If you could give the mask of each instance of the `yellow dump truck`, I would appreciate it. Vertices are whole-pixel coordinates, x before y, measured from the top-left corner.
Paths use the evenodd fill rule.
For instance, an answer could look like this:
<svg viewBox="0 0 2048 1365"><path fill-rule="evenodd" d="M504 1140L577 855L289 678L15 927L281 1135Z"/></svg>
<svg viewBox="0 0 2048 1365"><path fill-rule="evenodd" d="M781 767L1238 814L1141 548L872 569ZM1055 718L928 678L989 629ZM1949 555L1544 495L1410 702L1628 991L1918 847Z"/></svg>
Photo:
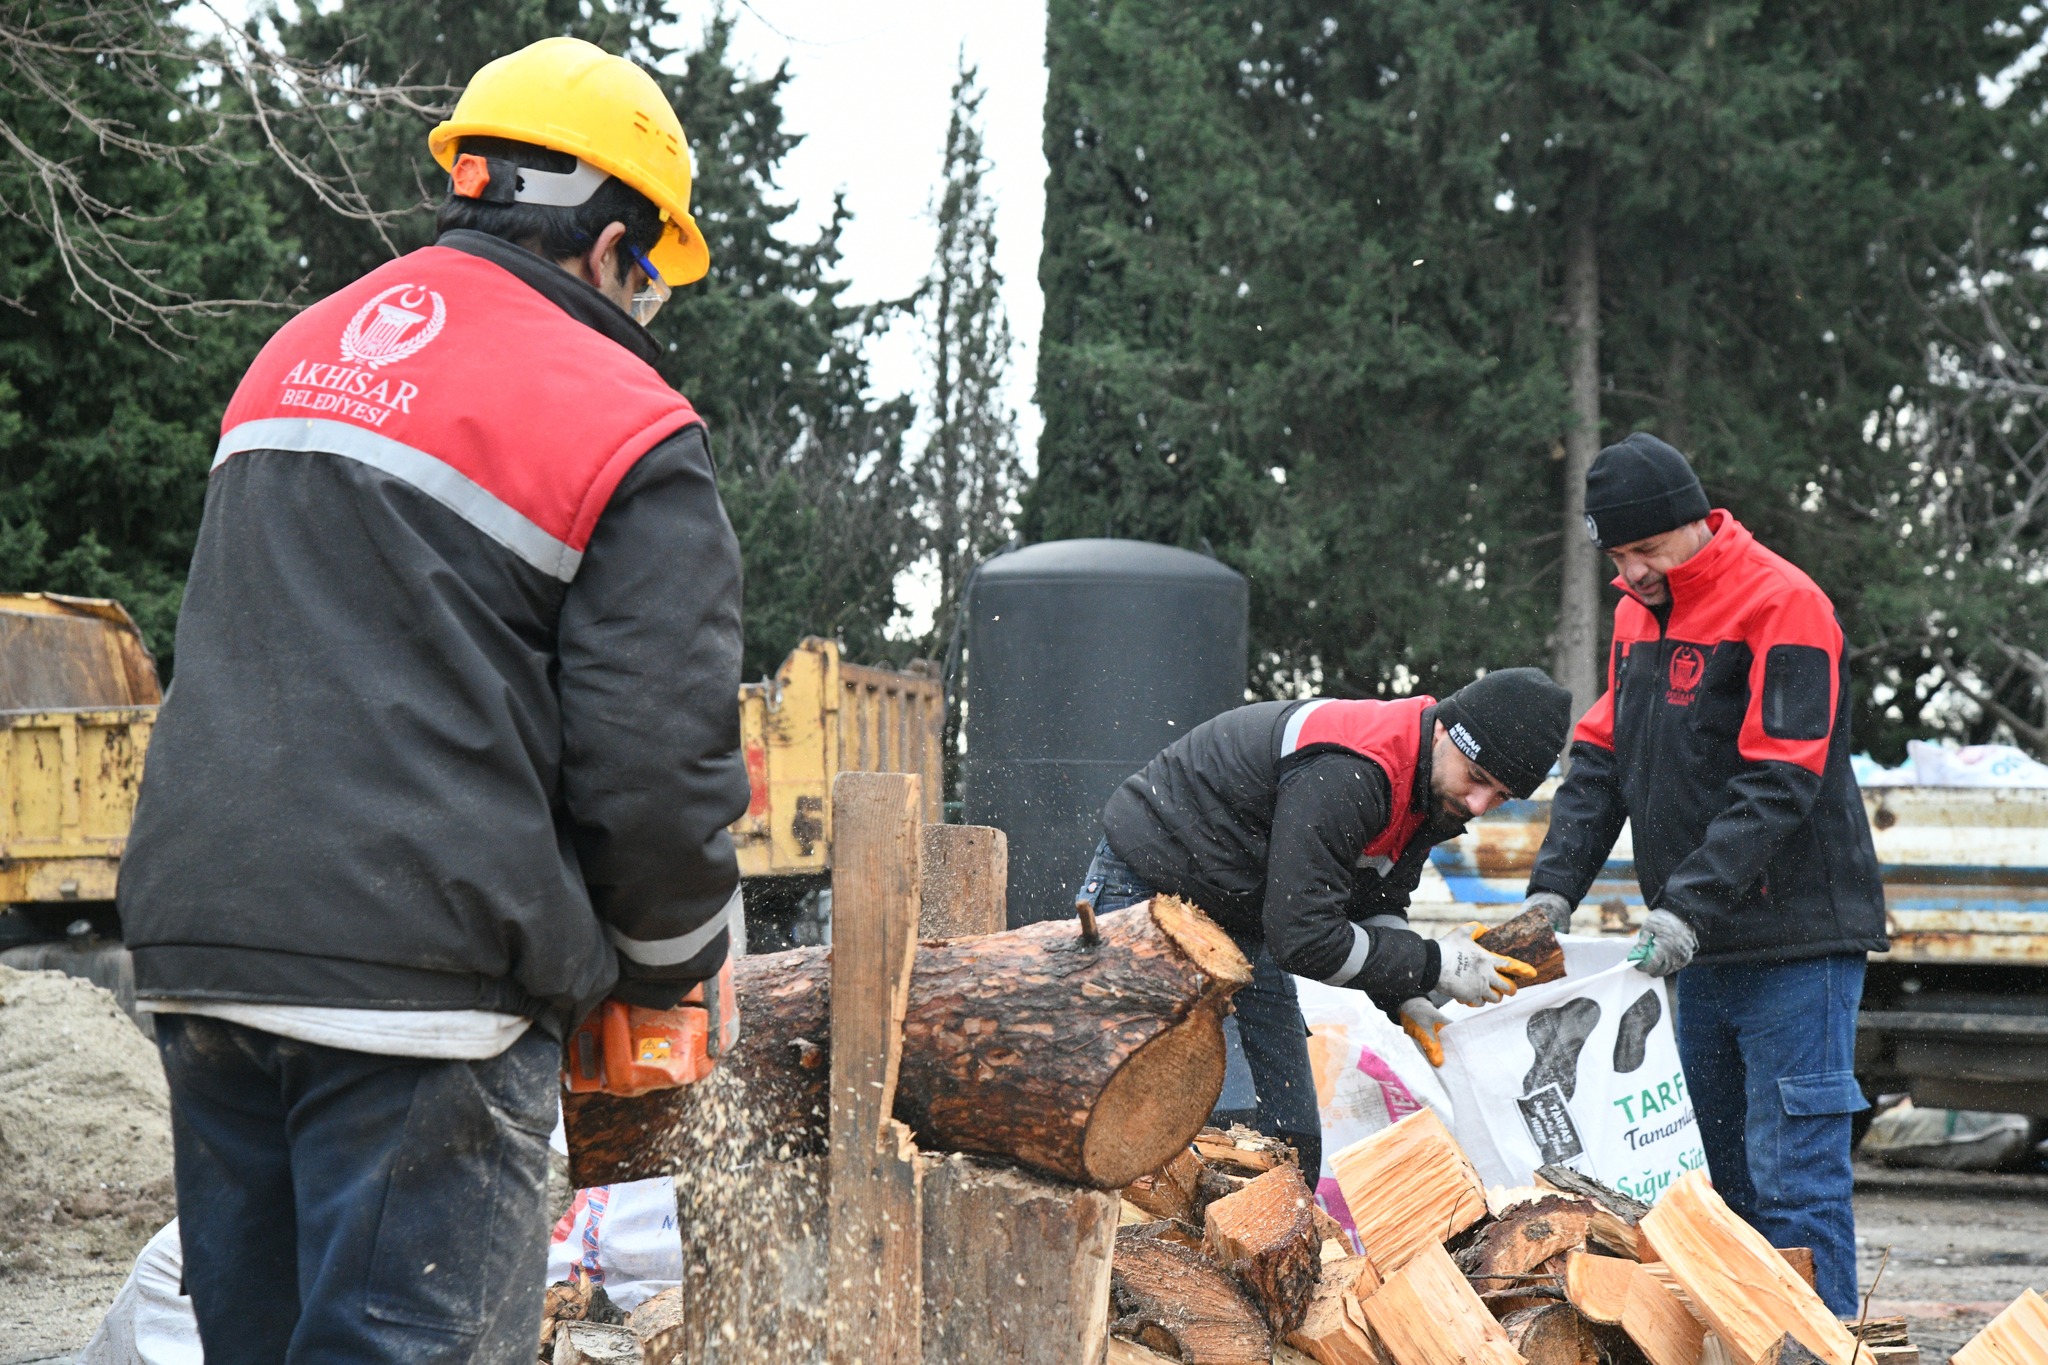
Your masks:
<svg viewBox="0 0 2048 1365"><path fill-rule="evenodd" d="M16 911L0 919L0 949L56 937L81 920L109 940L119 931L111 905L160 693L154 665L132 620L116 602L41 594L0 594L0 904ZM829 872L831 784L840 771L906 771L923 776L928 822L941 819L945 696L934 666L921 662L904 672L845 663L834 641L806 638L772 678L740 688L742 740L753 802L733 828L751 920L770 944L791 938L791 920L811 907Z"/></svg>

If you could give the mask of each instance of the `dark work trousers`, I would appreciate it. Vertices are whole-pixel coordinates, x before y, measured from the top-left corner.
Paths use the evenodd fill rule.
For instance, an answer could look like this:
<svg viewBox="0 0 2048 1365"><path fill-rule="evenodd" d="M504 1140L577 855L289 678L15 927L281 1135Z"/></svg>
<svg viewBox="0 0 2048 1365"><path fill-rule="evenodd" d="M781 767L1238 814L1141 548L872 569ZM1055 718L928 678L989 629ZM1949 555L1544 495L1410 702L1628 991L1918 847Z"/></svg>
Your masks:
<svg viewBox="0 0 2048 1365"><path fill-rule="evenodd" d="M1852 1200L1851 1115L1869 1107L1853 1074L1853 1047L1865 969L1862 953L1775 964L1694 964L1676 975L1676 1039L1713 1184L1729 1206L1775 1246L1812 1248L1817 1290L1831 1311L1847 1318L1857 1311L1857 1274Z"/></svg>
<svg viewBox="0 0 2048 1365"><path fill-rule="evenodd" d="M545 1199L547 1141L556 1117L560 1047L542 1031L532 1028L497 1058L474 1062L394 1058L304 1043L202 1015L162 1014L155 1021L172 1100L176 1183L185 1277L209 1365L352 1365L532 1361L538 1339L548 1241Z"/></svg>
<svg viewBox="0 0 2048 1365"><path fill-rule="evenodd" d="M1322 1150L1320 1115L1307 1043L1308 1035L1292 976L1280 968L1262 940L1231 935L1253 967L1253 979L1233 996L1234 1016L1225 1020L1226 1077L1212 1121L1225 1125L1238 1121L1295 1146L1307 1181L1313 1189L1320 1175ZM1102 839L1076 897L1089 899L1099 915L1148 899L1156 893Z"/></svg>

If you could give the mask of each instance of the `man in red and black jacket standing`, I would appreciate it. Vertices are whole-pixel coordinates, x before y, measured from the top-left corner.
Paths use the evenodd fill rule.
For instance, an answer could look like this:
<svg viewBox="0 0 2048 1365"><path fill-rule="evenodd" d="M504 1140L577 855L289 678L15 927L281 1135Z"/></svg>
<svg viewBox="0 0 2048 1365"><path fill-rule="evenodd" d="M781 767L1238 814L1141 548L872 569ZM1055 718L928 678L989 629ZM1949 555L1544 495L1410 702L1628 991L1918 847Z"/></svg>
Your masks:
<svg viewBox="0 0 2048 1365"><path fill-rule="evenodd" d="M1802 571L1764 547L1726 510L1711 509L1698 479L1676 448L1642 432L1602 451L1587 475L1587 530L1621 575L1607 690L1575 728L1570 774L1554 800L1551 824L1527 891L1561 930L1629 821L1636 872L1649 912L1633 956L1650 975L1674 974L1681 1057L1716 1190L1775 1245L1813 1248L1819 1293L1838 1315L1855 1310L1856 1281L1850 1162L1851 1114L1868 1107L1851 1071L1866 952L1888 948L1879 871L1850 759L1848 687L1843 634L1829 599Z"/></svg>

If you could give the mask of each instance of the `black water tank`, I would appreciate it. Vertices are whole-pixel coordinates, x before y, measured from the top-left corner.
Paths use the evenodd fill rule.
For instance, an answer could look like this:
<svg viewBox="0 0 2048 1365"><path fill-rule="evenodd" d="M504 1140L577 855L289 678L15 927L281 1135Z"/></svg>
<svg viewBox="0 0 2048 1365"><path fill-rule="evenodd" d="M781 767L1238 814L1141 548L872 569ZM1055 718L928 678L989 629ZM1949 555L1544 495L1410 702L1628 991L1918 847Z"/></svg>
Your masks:
<svg viewBox="0 0 2048 1365"><path fill-rule="evenodd" d="M1247 670L1248 587L1241 574L1204 555L1138 540L1088 539L1041 543L987 561L975 578L967 605L963 792L965 821L1002 828L1009 842L1009 921L1016 925L1072 915L1072 897L1100 833L1097 812L1116 785L1197 724L1242 702Z"/></svg>

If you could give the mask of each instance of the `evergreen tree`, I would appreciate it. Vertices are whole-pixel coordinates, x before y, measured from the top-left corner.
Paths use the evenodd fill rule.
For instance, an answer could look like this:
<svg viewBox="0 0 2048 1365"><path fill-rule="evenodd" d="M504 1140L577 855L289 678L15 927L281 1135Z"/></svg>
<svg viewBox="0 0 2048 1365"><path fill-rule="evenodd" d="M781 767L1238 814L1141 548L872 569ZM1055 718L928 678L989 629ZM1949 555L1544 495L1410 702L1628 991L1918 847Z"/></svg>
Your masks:
<svg viewBox="0 0 2048 1365"><path fill-rule="evenodd" d="M1015 415L1002 398L1013 341L1000 296L1003 280L996 266L995 206L983 186L988 169L980 122L981 90L975 70L962 64L952 91L939 197L933 208L938 232L934 264L920 292L920 315L926 329L926 368L931 384L930 431L915 468L915 484L939 593L925 652L933 658L945 653L966 577L977 563L1009 539L1012 508L1023 477L1015 440Z"/></svg>
<svg viewBox="0 0 2048 1365"><path fill-rule="evenodd" d="M1561 625L1584 627L1586 557L1562 514L1590 451L1638 426L1657 430L1692 455L1711 493L1833 592L1856 642L1892 637L1905 598L1874 591L1903 572L1899 524L1869 513L1902 484L1902 457L1866 437L1866 425L1927 389L1925 300L1964 241L2009 267L2038 222L2040 74L2002 107L1976 97L1978 77L2002 70L2039 38L2041 16L1993 3L1848 15L1821 5L1476 3L1407 0L1336 18L1317 6L1054 0L1049 28L1047 314L1039 387L1048 425L1026 519L1033 534L1137 534L1189 544L1204 536L1253 577L1255 641L1268 685L1368 692L1453 686L1475 668L1556 658ZM1578 622L1559 622L1562 566L1580 574ZM1866 684L1892 665L1858 654Z"/></svg>
<svg viewBox="0 0 2048 1365"><path fill-rule="evenodd" d="M64 95L0 80L0 122L17 141L16 153L0 163L0 296L12 306L0 309L0 586L121 598L165 665L223 409L242 368L285 313L278 307L220 307L218 300L281 300L285 246L274 234L276 216L240 168L220 153L221 130L188 95L195 62L177 60L184 39L152 11L78 1L37 7L38 32L73 43L69 51L10 51L11 71L41 59L40 76Z"/></svg>

